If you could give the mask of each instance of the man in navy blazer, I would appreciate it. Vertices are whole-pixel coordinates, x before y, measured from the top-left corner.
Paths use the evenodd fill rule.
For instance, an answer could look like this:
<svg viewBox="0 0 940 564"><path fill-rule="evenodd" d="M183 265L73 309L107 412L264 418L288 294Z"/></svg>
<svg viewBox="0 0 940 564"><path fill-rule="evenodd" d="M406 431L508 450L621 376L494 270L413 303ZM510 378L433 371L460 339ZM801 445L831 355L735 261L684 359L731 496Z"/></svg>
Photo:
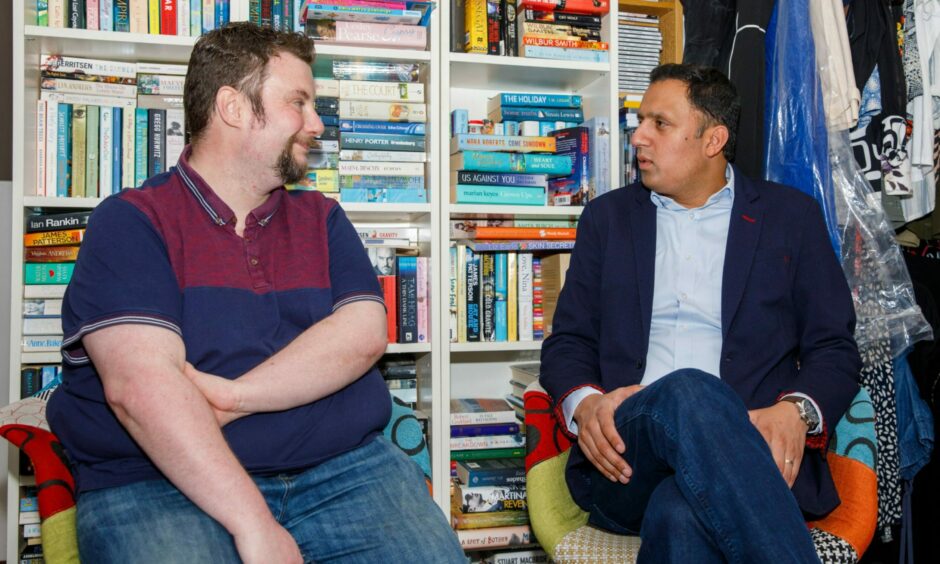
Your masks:
<svg viewBox="0 0 940 564"><path fill-rule="evenodd" d="M568 461L567 480L573 499L590 514L591 524L617 532L642 536L640 558L654 562L809 562L817 559L804 519L825 515L840 503L825 458L829 430L840 420L857 391L861 363L853 337L855 318L850 292L832 247L817 202L794 188L746 178L731 162L740 104L733 86L718 70L689 65L665 65L655 69L639 110L640 125L632 136L643 181L596 198L583 209L574 250L549 337L542 347L541 382L556 403L557 414L577 441Z"/></svg>

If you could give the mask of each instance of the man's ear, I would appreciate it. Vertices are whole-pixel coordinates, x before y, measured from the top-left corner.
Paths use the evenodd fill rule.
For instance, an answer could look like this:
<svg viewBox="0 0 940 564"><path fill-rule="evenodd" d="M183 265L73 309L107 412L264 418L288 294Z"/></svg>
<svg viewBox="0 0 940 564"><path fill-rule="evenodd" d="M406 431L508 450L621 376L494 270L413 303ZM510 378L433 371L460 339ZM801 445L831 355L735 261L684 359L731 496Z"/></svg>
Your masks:
<svg viewBox="0 0 940 564"><path fill-rule="evenodd" d="M215 99L215 109L216 113L222 122L230 127L239 128L244 126L246 122L246 101L243 95L237 90L229 86L223 86L217 91Z"/></svg>
<svg viewBox="0 0 940 564"><path fill-rule="evenodd" d="M721 153L729 138L729 132L726 126L722 125L714 125L706 129L705 134L706 141L705 150L707 157L711 158Z"/></svg>

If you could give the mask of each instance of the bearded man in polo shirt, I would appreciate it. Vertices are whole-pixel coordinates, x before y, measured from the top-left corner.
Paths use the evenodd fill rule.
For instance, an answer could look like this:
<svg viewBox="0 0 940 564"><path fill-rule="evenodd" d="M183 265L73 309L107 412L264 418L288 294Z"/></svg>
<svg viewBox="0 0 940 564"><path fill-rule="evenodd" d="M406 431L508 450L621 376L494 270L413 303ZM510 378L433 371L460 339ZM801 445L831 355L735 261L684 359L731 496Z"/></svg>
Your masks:
<svg viewBox="0 0 940 564"><path fill-rule="evenodd" d="M313 43L303 35L277 32L240 22L206 34L195 44L185 84L184 103L191 140L175 168L106 200L94 211L64 304L64 383L49 401L48 420L68 451L78 483L77 522L81 560L88 562L458 562L464 559L458 541L428 494L419 468L380 434L390 417L390 397L373 363L385 352L386 334L382 294L358 235L340 207L317 192L288 193L283 186L304 176L309 142L324 130L314 108Z"/></svg>

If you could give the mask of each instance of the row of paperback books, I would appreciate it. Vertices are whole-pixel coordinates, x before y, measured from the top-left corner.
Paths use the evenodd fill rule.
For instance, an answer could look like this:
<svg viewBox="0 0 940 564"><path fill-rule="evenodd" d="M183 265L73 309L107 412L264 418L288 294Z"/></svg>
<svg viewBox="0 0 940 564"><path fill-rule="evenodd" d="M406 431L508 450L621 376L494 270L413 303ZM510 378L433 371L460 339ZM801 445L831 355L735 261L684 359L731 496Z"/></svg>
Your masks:
<svg viewBox="0 0 940 564"><path fill-rule="evenodd" d="M414 359L391 359L385 356L377 365L391 394L414 410L417 406L417 368ZM426 428L427 421L423 414L419 419ZM428 430L424 428L425 436Z"/></svg>
<svg viewBox="0 0 940 564"><path fill-rule="evenodd" d="M609 58L609 44L601 40L602 17L609 12L609 3L605 0L458 0L452 10L452 51L483 54L592 62L607 62Z"/></svg>
<svg viewBox="0 0 940 564"><path fill-rule="evenodd" d="M551 322L570 258L570 253L560 253L538 256L530 252L498 252L474 250L475 244L471 241L454 243L450 248L450 279L449 288L450 342L487 342L540 341L551 332Z"/></svg>
<svg viewBox="0 0 940 564"><path fill-rule="evenodd" d="M633 133L639 125L638 117L636 111L638 104L626 102L632 107L621 107L619 114L619 124L621 132L620 138L621 142L619 163L623 187L641 180L641 175L636 158L636 152L635 148L631 143L631 138Z"/></svg>
<svg viewBox="0 0 940 564"><path fill-rule="evenodd" d="M104 197L124 188L138 186L148 177L163 172L176 163L185 145L185 117L182 100L186 69L184 65L129 63L42 54L40 65L40 98L37 104L37 147L36 194L42 196L73 197Z"/></svg>
<svg viewBox="0 0 940 564"><path fill-rule="evenodd" d="M428 25L435 3L431 2L368 0L308 0L300 14L305 26L305 33L319 42L343 45L422 50L427 48Z"/></svg>
<svg viewBox="0 0 940 564"><path fill-rule="evenodd" d="M390 343L429 343L430 262L428 257L396 254L396 249L388 247L367 247L375 271L382 273L378 277L383 293L387 314L388 339Z"/></svg>
<svg viewBox="0 0 940 564"><path fill-rule="evenodd" d="M25 222L24 247L24 295L22 315L22 352L56 352L61 346L63 333L61 323L62 298L73 272L79 249L91 211L79 211L59 214L38 214L27 217Z"/></svg>
<svg viewBox="0 0 940 564"><path fill-rule="evenodd" d="M643 92L649 87L649 74L660 62L663 41L659 26L659 18L656 16L626 12L620 12L618 16L618 87L620 91Z"/></svg>
<svg viewBox="0 0 940 564"><path fill-rule="evenodd" d="M317 78L317 110L326 128L308 154L308 170L305 180L289 188L319 190L327 196L343 202L411 203L428 203L426 179L427 143L427 116L426 87L421 77L422 69L418 63L400 63L357 61L333 61L333 77Z"/></svg>
<svg viewBox="0 0 940 564"><path fill-rule="evenodd" d="M18 520L25 543L20 552L20 562L41 563L44 556L41 544L41 533L38 494L37 486L25 486L19 501L19 511Z"/></svg>
<svg viewBox="0 0 940 564"><path fill-rule="evenodd" d="M197 36L228 23L230 18L230 0L36 0L36 22L38 26L163 35ZM294 4L298 4L303 0L284 0L285 10ZM260 3L264 0L249 0L253 3ZM273 0L266 0L270 4Z"/></svg>

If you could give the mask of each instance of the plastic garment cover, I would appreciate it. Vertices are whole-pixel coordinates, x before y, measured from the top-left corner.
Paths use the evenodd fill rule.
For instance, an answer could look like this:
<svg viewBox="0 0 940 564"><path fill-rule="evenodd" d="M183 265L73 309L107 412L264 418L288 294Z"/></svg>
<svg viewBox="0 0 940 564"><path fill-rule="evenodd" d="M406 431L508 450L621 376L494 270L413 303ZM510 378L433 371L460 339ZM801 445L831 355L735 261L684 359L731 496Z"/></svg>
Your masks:
<svg viewBox="0 0 940 564"><path fill-rule="evenodd" d="M841 256L843 269L853 294L857 319L855 338L861 350L878 340L888 338L892 358L896 358L916 342L932 338L932 330L916 302L910 277L881 204L880 195L872 190L862 174L851 149L848 131L829 133L830 163L842 251Z"/></svg>
<svg viewBox="0 0 940 564"><path fill-rule="evenodd" d="M829 165L826 121L811 29L808 24L809 14L808 0L778 0L766 34L766 79L765 129L767 140L764 168L766 179L795 187L815 198L821 206L834 250L838 256L840 247Z"/></svg>

